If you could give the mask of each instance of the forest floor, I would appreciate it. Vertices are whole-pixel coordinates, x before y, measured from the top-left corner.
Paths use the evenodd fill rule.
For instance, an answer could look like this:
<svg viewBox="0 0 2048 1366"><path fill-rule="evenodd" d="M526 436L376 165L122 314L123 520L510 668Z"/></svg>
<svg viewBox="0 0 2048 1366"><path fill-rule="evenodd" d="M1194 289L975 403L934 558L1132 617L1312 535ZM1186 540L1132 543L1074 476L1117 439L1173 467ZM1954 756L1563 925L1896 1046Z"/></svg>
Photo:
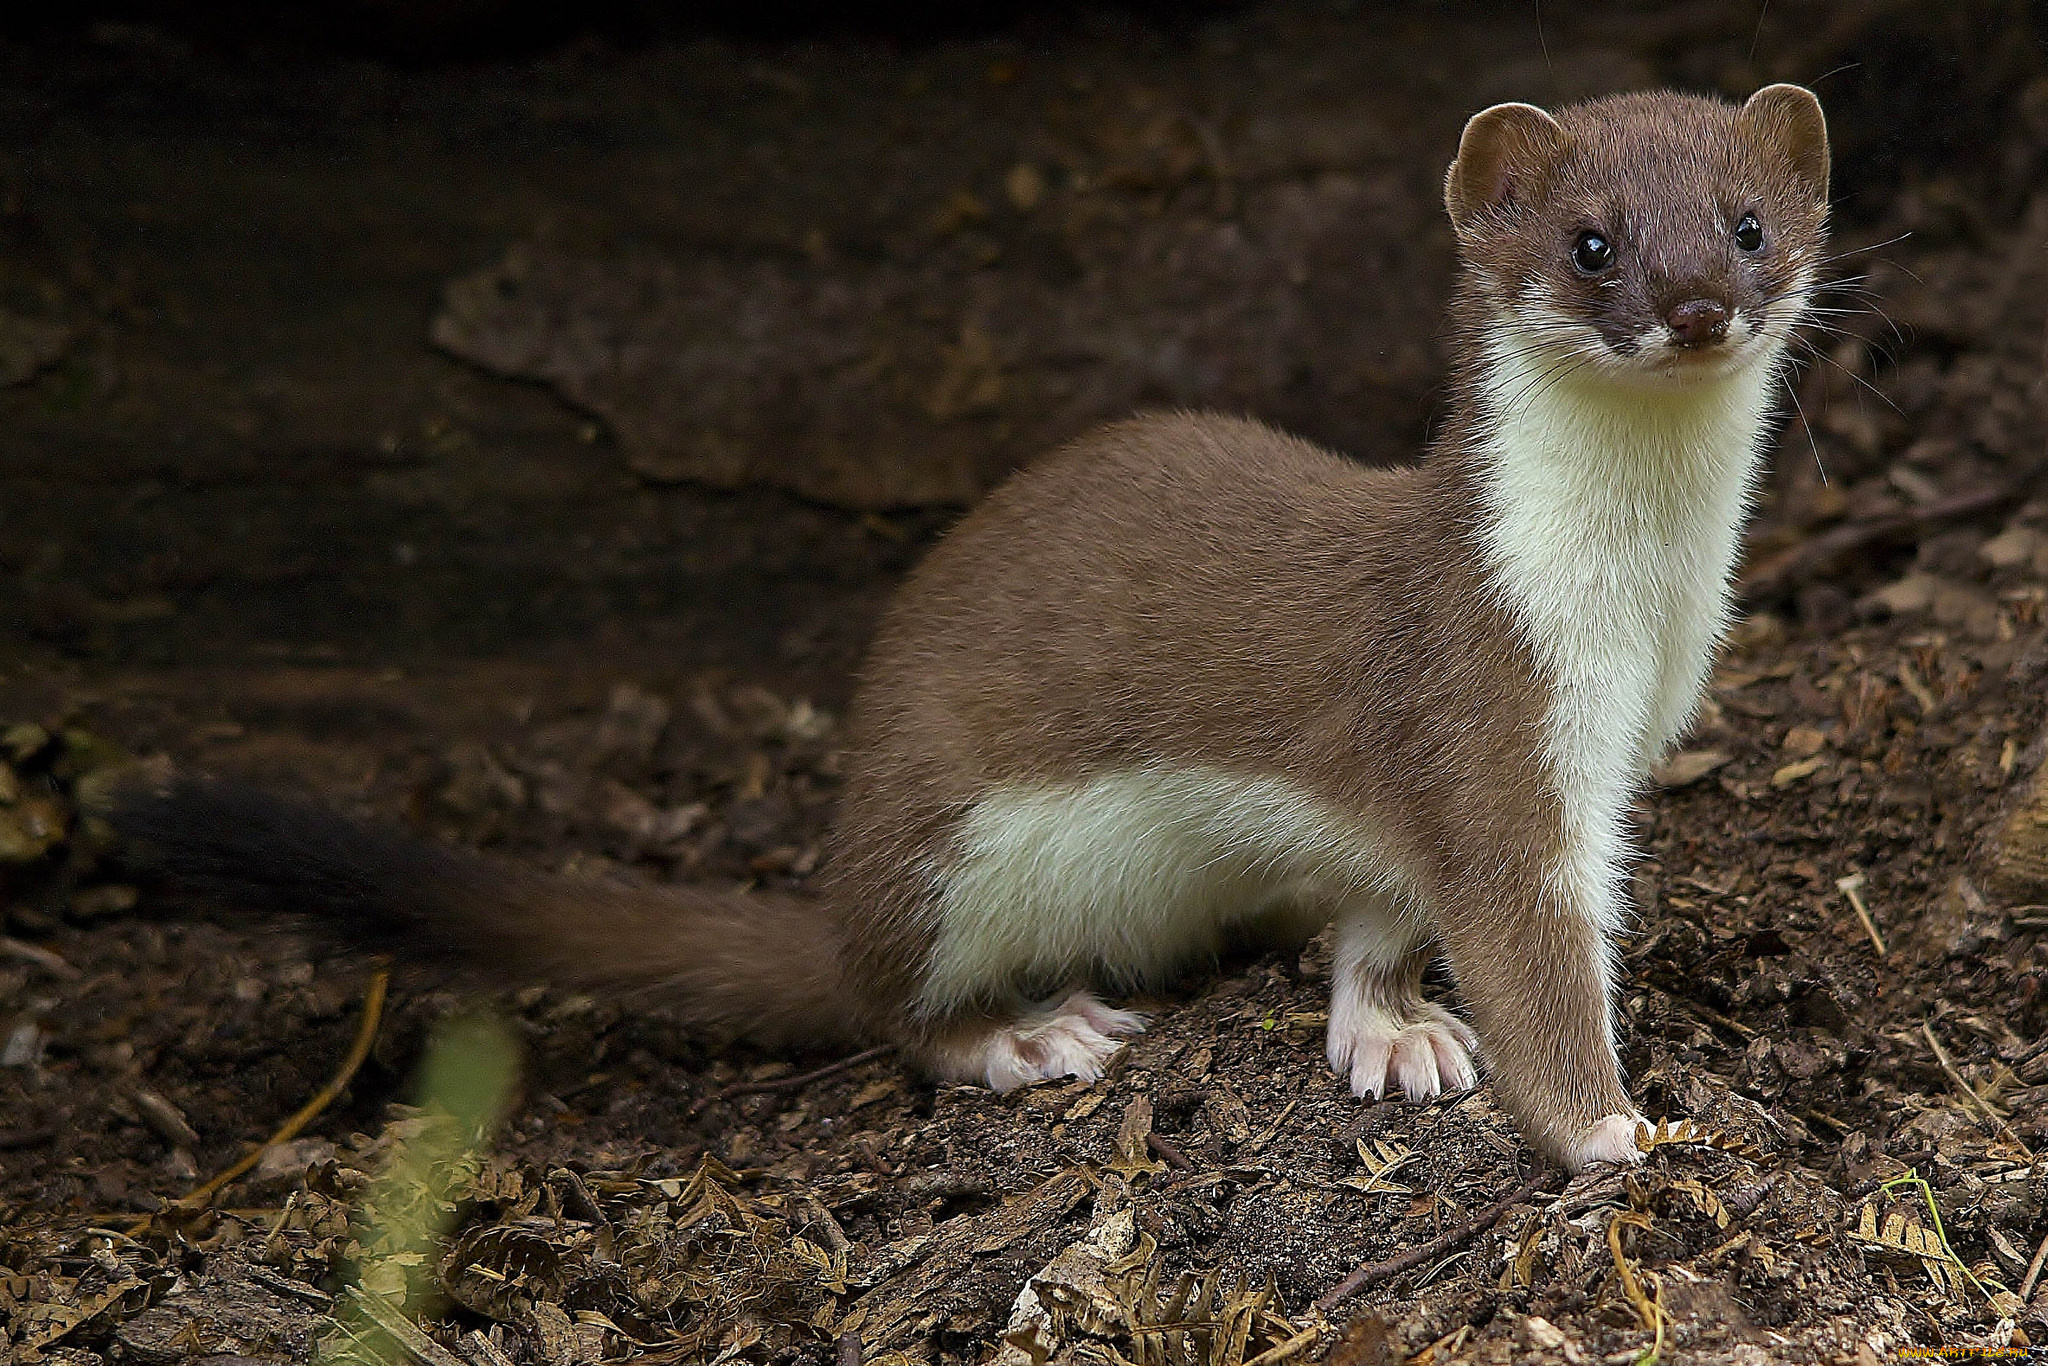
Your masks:
<svg viewBox="0 0 2048 1366"><path fill-rule="evenodd" d="M1841 55L1942 81L1950 33L1913 30L1915 7L1850 7L1871 26L1653 7L1536 36L1519 10L1459 19L1290 4L1163 34L1117 20L924 46L840 39L772 48L719 41L410 72L316 58L282 69L121 24L0 52L0 568L10 600L0 659L0 1335L15 1362L310 1357L317 1344L444 1366L657 1360L1178 1361L1881 1361L1909 1347L2048 1344L2048 1047L2048 193L2048 77L2015 56L1936 147L1868 121L1912 112L1900 90L1821 86L1837 130L1842 291L1795 380L1748 552L1741 617L1695 733L1642 801L1621 1004L1631 1087L1660 1128L1640 1170L1547 1181L1484 1089L1423 1105L1358 1100L1324 1063L1325 950L1232 961L1141 1007L1153 1020L1102 1080L996 1094L923 1081L887 1058L779 1057L691 1036L659 1004L461 982L327 948L300 927L197 916L129 883L79 802L137 755L285 784L506 858L594 875L802 888L823 860L858 652L892 586L971 495L1040 442L1136 403L1245 408L1375 459L1406 458L1430 427L1449 245L1434 190L1463 114L1493 99L1817 77ZM723 325L688 309L693 270L778 326L874 304L875 353L901 369L876 438L859 435L860 389L828 358L739 348L788 390L764 398L691 341ZM678 408L520 315L497 277L627 336L652 298L703 394ZM510 1112L479 1147L418 1101L423 1056L486 1077L511 1038ZM1098 309L1002 332L1037 301L1121 279L1119 360L1068 357L1064 333L1112 326ZM173 1204L314 1101L360 1043L368 1049L341 1092L204 1208ZM744 425L769 402L827 415L794 435ZM1429 1252L1332 1301L1354 1267Z"/></svg>

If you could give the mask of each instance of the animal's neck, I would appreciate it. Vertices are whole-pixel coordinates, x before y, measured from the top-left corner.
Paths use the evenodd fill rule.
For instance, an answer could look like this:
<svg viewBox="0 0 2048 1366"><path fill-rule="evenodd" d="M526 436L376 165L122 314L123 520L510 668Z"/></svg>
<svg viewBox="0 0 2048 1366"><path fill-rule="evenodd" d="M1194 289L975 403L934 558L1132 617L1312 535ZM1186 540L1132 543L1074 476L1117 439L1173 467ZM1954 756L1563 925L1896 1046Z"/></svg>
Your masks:
<svg viewBox="0 0 2048 1366"><path fill-rule="evenodd" d="M1557 376L1542 357L1506 341L1497 345L1475 387L1483 412L1475 454L1484 546L1494 585L1555 690L1548 747L1565 781L1628 782L1689 722L1715 641L1726 624L1728 593L1773 373L1770 362L1686 386L1619 383L1581 371Z"/></svg>

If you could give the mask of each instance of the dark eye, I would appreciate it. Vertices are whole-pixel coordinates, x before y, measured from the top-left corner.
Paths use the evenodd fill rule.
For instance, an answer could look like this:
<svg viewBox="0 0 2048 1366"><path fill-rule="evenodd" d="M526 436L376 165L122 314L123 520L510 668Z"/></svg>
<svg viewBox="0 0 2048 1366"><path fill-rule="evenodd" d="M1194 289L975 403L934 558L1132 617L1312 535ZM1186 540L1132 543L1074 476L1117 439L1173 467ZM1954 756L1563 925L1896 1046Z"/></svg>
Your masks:
<svg viewBox="0 0 2048 1366"><path fill-rule="evenodd" d="M1580 233L1571 252L1571 258L1576 269L1585 274L1592 275L1603 272L1613 264L1615 254L1612 245L1603 234L1591 230Z"/></svg>
<svg viewBox="0 0 2048 1366"><path fill-rule="evenodd" d="M1740 250L1750 253L1760 250L1763 244L1763 229L1756 215L1752 213L1745 213L1736 224L1733 233L1734 241Z"/></svg>

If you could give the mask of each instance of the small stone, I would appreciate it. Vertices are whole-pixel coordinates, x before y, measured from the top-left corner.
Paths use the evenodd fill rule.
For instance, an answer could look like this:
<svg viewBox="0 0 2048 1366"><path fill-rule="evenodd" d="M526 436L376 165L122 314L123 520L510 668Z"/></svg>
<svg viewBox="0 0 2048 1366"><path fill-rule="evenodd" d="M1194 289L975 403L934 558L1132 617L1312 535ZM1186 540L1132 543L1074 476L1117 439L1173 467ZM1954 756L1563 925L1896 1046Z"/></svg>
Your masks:
<svg viewBox="0 0 2048 1366"><path fill-rule="evenodd" d="M2038 550L2048 546L2048 538L2032 528L2016 524L1983 544L1978 555L1995 568L2004 569L2017 567L2030 563Z"/></svg>
<svg viewBox="0 0 2048 1366"><path fill-rule="evenodd" d="M1019 162L1010 169L1005 180L1005 191L1013 206L1023 212L1030 212L1043 200L1046 189L1043 173L1034 165L1028 162Z"/></svg>
<svg viewBox="0 0 2048 1366"><path fill-rule="evenodd" d="M52 737L46 728L33 723L21 723L12 726L0 733L0 750L4 750L16 764L25 762L46 746Z"/></svg>
<svg viewBox="0 0 2048 1366"><path fill-rule="evenodd" d="M47 1036L38 1023L32 1019L18 1022L8 1034L4 1045L0 1045L0 1067L13 1068L31 1068L39 1065Z"/></svg>
<svg viewBox="0 0 2048 1366"><path fill-rule="evenodd" d="M816 708L808 699L798 698L791 703L781 728L784 738L799 742L816 742L831 734L837 723L831 713Z"/></svg>
<svg viewBox="0 0 2048 1366"><path fill-rule="evenodd" d="M675 854L683 840L705 820L709 809L703 801L672 808L658 807L641 794L619 782L607 780L600 785L596 793L599 820L608 828L655 852Z"/></svg>
<svg viewBox="0 0 2048 1366"><path fill-rule="evenodd" d="M1790 728L1781 745L1782 750L1789 759L1803 759L1819 753L1829 743L1826 732L1813 727L1800 725Z"/></svg>
<svg viewBox="0 0 2048 1366"><path fill-rule="evenodd" d="M29 796L0 812L0 862L25 863L39 858L62 837L64 831L63 810L53 799Z"/></svg>
<svg viewBox="0 0 2048 1366"><path fill-rule="evenodd" d="M1535 1315L1523 1317L1518 1326L1518 1334L1524 1346L1551 1359L1561 1359L1576 1366L1585 1361L1583 1349L1572 1339L1546 1319Z"/></svg>
<svg viewBox="0 0 2048 1366"><path fill-rule="evenodd" d="M1930 574L1914 572L1866 595L1861 601L1864 606L1879 608L1894 615L1909 615L1925 611L1932 605L1940 581Z"/></svg>
<svg viewBox="0 0 2048 1366"><path fill-rule="evenodd" d="M75 919L88 920L123 914L133 909L140 898L136 887L126 884L110 883L83 889L73 895L70 904L70 912Z"/></svg>
<svg viewBox="0 0 2048 1366"><path fill-rule="evenodd" d="M1825 756L1815 756L1780 767L1774 771L1771 781L1774 788L1784 788L1809 776L1822 769L1827 762Z"/></svg>

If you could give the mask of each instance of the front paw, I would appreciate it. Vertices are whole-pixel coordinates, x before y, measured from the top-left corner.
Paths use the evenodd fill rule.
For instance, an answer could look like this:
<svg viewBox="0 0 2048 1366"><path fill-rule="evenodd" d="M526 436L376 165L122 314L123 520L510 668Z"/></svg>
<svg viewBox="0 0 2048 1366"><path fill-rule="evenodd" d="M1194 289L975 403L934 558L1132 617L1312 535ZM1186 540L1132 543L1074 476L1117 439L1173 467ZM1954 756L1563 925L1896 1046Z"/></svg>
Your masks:
<svg viewBox="0 0 2048 1366"><path fill-rule="evenodd" d="M1564 1150L1561 1156L1567 1170L1575 1175L1596 1164L1634 1165L1642 1161L1645 1154L1636 1141L1639 1130L1648 1130L1650 1126L1644 1117L1632 1111L1628 1113L1607 1115L1582 1131Z"/></svg>
<svg viewBox="0 0 2048 1366"><path fill-rule="evenodd" d="M1412 1101L1426 1101L1445 1093L1469 1089L1478 1082L1473 1056L1477 1051L1477 1040L1469 1026L1439 1005L1420 1004L1409 1019L1402 1020L1377 1012L1355 1014L1333 1011L1328 1038L1328 1059L1339 1076L1348 1076L1355 1095L1380 1099L1397 1086Z"/></svg>

